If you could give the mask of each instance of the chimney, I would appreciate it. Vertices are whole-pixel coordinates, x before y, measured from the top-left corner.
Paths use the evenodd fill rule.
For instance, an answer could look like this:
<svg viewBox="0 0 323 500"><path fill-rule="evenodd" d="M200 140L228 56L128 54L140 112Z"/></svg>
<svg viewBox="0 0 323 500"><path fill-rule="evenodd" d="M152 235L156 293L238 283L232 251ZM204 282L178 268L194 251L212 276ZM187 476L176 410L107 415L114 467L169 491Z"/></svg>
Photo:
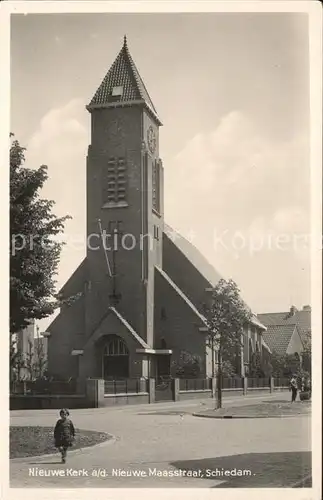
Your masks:
<svg viewBox="0 0 323 500"><path fill-rule="evenodd" d="M309 305L304 305L303 307L303 311L307 311L311 312L311 306Z"/></svg>
<svg viewBox="0 0 323 500"><path fill-rule="evenodd" d="M297 309L293 304L290 309L290 312L289 317L290 317L294 316L297 310Z"/></svg>

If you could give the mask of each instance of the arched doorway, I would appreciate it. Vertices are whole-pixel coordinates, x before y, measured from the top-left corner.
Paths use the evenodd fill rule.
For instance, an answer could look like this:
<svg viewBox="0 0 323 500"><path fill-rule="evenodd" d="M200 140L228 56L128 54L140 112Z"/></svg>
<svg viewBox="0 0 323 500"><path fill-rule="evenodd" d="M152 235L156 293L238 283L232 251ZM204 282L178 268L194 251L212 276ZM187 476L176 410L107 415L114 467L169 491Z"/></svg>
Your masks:
<svg viewBox="0 0 323 500"><path fill-rule="evenodd" d="M129 378L129 352L127 347L123 339L117 336L110 336L107 340L103 347L102 360L102 365L103 377L105 380L110 379L118 380L121 379Z"/></svg>

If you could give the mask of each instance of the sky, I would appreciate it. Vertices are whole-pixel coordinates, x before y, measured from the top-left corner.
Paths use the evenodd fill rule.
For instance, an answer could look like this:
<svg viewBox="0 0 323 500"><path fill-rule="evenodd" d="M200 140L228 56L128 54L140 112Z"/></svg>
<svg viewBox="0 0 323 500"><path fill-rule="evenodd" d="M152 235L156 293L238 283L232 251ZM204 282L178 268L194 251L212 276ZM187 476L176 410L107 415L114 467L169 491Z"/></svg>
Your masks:
<svg viewBox="0 0 323 500"><path fill-rule="evenodd" d="M27 150L27 165L34 169L43 164L48 165L49 178L41 195L54 200L56 215L71 214L72 220L66 223L65 235L67 242L63 250L57 278L57 286L61 287L85 256L84 246L86 198L85 173L87 148L90 140L90 116L85 108L120 50L126 33L130 51L163 124L160 133L160 153L165 171L165 220L198 248L223 277L237 282L245 299L256 313L288 310L292 304L299 308L310 303L310 262L308 246L310 226L309 105L309 80L308 23L306 14L243 13L235 14L43 14L13 15L11 19L11 130ZM39 322L42 330L46 329L50 319Z"/></svg>

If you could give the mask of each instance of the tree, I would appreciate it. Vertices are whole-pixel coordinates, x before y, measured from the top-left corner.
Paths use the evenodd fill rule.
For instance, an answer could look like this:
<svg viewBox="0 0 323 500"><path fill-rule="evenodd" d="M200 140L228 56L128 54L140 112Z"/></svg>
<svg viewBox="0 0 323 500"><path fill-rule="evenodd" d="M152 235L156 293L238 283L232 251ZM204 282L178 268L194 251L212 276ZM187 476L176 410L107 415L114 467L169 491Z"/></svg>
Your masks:
<svg viewBox="0 0 323 500"><path fill-rule="evenodd" d="M30 380L34 380L35 376L34 371L34 352L32 340L28 339L28 349L26 353L25 354L25 366L28 373L29 379Z"/></svg>
<svg viewBox="0 0 323 500"><path fill-rule="evenodd" d="M11 335L10 340L10 351L9 355L10 377L10 382L18 381L20 379L20 375L21 369L25 367L25 361L23 358L22 353L18 351L17 346L17 341Z"/></svg>
<svg viewBox="0 0 323 500"><path fill-rule="evenodd" d="M262 360L261 353L258 351L252 353L251 357L250 366L250 376L253 377L264 377L265 373L264 364Z"/></svg>
<svg viewBox="0 0 323 500"><path fill-rule="evenodd" d="M183 350L180 354L178 362L176 362L175 367L175 376L181 378L187 379L188 378L196 378L200 375L201 371L201 360L199 356L193 355L190 352Z"/></svg>
<svg viewBox="0 0 323 500"><path fill-rule="evenodd" d="M233 377L236 375L236 371L234 367L230 361L228 360L223 359L221 369L222 367L222 376L225 377Z"/></svg>
<svg viewBox="0 0 323 500"><path fill-rule="evenodd" d="M217 408L222 408L222 389L223 363L236 355L243 345L243 326L251 321L252 313L240 297L240 291L234 281L221 279L212 291L212 297L210 303L204 306L207 325L207 344L211 349L213 356L216 350L218 358L217 383Z"/></svg>
<svg viewBox="0 0 323 500"><path fill-rule="evenodd" d="M54 201L39 198L39 193L47 179L47 167L43 165L35 170L25 167L25 150L17 140L13 140L10 149L10 333L19 332L29 324L32 319L42 319L52 314L56 308L61 306L62 298L54 292L56 283L54 279L57 272L62 243L54 239L64 230L64 223L69 217L56 217L52 212Z"/></svg>
<svg viewBox="0 0 323 500"><path fill-rule="evenodd" d="M34 362L33 366L34 372L36 378L40 378L44 377L46 371L47 365L47 355L45 351L44 342L44 337L41 337L39 333L39 329L37 326L37 335L34 341Z"/></svg>
<svg viewBox="0 0 323 500"><path fill-rule="evenodd" d="M311 331L308 331L305 336L304 341L304 345L302 368L310 374L311 374Z"/></svg>
<svg viewBox="0 0 323 500"><path fill-rule="evenodd" d="M300 357L297 353L293 354L280 354L275 351L274 350L271 357L272 373L272 377L289 377L294 374L298 373L301 367Z"/></svg>

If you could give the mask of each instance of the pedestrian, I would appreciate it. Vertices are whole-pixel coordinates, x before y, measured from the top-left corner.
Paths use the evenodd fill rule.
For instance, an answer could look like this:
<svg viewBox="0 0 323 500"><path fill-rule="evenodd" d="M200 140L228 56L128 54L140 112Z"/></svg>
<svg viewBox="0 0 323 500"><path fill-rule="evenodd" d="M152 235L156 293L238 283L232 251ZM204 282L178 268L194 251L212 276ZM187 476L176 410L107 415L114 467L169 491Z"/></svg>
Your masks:
<svg viewBox="0 0 323 500"><path fill-rule="evenodd" d="M292 402L295 402L297 395L297 391L298 389L296 375L293 375L290 381L290 386L292 393Z"/></svg>
<svg viewBox="0 0 323 500"><path fill-rule="evenodd" d="M60 414L60 418L55 425L54 434L55 447L60 451L61 455L62 463L66 462L67 451L68 447L72 446L75 436L75 429L73 423L69 417L69 411L66 409L61 409L59 413Z"/></svg>

